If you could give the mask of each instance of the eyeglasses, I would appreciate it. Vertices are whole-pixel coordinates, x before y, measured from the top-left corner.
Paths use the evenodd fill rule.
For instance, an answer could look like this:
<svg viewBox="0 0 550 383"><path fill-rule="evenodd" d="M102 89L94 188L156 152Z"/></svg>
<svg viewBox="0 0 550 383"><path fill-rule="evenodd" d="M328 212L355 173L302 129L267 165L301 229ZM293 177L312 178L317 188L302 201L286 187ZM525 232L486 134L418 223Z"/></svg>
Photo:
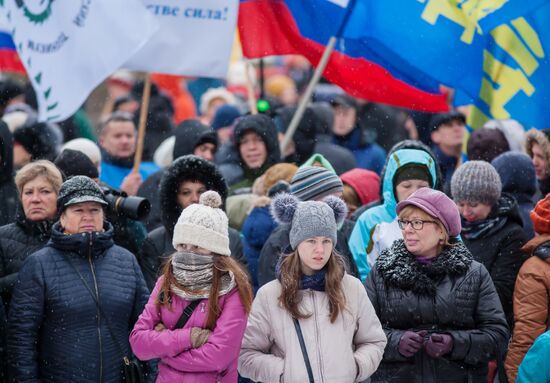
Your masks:
<svg viewBox="0 0 550 383"><path fill-rule="evenodd" d="M398 220L398 225L401 230L405 230L406 227L409 223L414 230L421 230L423 229L424 223L436 223L436 221L430 220L424 220L417 219L413 220Z"/></svg>

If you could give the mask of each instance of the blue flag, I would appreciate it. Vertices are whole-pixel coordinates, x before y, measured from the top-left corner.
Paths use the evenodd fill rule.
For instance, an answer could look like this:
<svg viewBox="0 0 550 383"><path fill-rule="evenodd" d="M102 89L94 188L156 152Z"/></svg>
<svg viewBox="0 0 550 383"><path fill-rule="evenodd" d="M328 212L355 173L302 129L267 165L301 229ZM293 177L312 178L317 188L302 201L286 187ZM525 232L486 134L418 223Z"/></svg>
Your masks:
<svg viewBox="0 0 550 383"><path fill-rule="evenodd" d="M369 50L376 58L372 60L386 67L392 74L422 89L433 89L434 84L442 84L459 90L465 97L476 100L478 118L515 118L521 121L522 112L519 107L514 107L516 103L529 102L529 106L523 105L524 110L530 109L528 113L535 113L536 102L526 100L527 94L534 94L533 84L542 80L544 69L534 69L536 60L540 68L548 64L544 42L546 33L550 38L550 28L541 29L542 20L550 21L546 11L548 0L396 0L358 0L343 35L348 41L352 40L358 49ZM502 88L509 80L524 84L525 93L521 88L515 93L520 98L504 102L514 109L514 113L505 113L501 103L508 97ZM521 75L529 76L532 82L530 87ZM503 69L511 68L517 72L499 72ZM532 121L532 116L524 121ZM528 125L539 126L531 122ZM535 34L540 44L536 43Z"/></svg>

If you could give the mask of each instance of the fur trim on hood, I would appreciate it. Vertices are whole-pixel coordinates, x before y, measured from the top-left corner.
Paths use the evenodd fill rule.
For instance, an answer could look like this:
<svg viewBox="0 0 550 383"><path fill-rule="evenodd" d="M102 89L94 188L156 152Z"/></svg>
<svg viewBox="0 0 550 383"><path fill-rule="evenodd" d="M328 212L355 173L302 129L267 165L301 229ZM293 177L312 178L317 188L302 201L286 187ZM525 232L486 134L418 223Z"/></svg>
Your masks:
<svg viewBox="0 0 550 383"><path fill-rule="evenodd" d="M197 156L191 155L187 155L179 158L169 167L166 170L161 180L160 187L161 217L164 227L172 234L174 227L182 211L182 209L177 202L177 194L179 186L183 181L191 180L198 181L204 184L208 190L213 190L219 193L224 202L227 196L227 186L225 180L214 164Z"/></svg>
<svg viewBox="0 0 550 383"><path fill-rule="evenodd" d="M428 265L423 265L419 263L414 259L414 255L407 250L403 239L394 242L391 248L383 251L377 260L376 267L381 276L388 285L404 290L409 290L417 294L422 295L435 296L438 281L445 275L456 276L465 274L473 260L473 256L462 242L457 242L442 251L432 263Z"/></svg>
<svg viewBox="0 0 550 383"><path fill-rule="evenodd" d="M527 154L532 158L533 156L532 147L535 142L540 145L545 155L547 161L550 161L550 129L537 130L533 128L529 130L526 134L525 141L525 149Z"/></svg>

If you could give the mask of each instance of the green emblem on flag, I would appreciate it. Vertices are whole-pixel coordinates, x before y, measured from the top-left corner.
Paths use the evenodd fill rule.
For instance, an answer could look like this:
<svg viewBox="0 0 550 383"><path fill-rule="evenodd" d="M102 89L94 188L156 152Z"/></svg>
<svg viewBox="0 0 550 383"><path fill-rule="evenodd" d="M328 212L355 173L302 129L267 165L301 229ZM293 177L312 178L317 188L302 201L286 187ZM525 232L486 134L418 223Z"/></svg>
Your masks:
<svg viewBox="0 0 550 383"><path fill-rule="evenodd" d="M48 19L52 12L51 7L54 0L16 0L16 4L18 7L23 9L24 15L29 21L35 24L40 24Z"/></svg>

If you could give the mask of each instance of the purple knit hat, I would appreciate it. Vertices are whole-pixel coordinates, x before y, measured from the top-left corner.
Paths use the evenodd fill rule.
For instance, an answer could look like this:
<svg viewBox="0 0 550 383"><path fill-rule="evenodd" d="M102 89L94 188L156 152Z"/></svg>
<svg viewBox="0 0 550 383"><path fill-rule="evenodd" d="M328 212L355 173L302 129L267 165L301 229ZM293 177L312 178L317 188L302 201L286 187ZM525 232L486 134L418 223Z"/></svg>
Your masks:
<svg viewBox="0 0 550 383"><path fill-rule="evenodd" d="M453 201L442 192L428 188L420 188L412 194L405 200L398 203L396 210L397 214L405 207L409 205L416 206L431 216L436 218L442 222L449 235L453 237L459 235L462 229L460 215L456 205Z"/></svg>

